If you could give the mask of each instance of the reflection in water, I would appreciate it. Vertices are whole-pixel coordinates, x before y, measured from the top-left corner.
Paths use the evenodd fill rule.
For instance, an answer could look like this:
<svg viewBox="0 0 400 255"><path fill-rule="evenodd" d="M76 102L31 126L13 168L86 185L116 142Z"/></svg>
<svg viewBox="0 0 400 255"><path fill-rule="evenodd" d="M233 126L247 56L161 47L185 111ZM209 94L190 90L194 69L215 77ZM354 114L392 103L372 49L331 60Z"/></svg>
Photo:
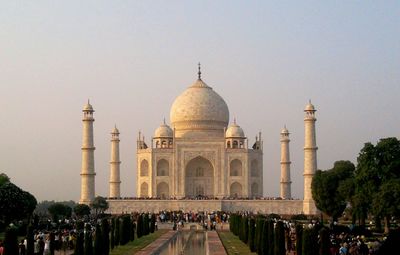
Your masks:
<svg viewBox="0 0 400 255"><path fill-rule="evenodd" d="M181 254L200 255L206 255L206 236L205 232L201 231L180 231L174 239L167 245L160 250L157 254L162 255L177 255Z"/></svg>

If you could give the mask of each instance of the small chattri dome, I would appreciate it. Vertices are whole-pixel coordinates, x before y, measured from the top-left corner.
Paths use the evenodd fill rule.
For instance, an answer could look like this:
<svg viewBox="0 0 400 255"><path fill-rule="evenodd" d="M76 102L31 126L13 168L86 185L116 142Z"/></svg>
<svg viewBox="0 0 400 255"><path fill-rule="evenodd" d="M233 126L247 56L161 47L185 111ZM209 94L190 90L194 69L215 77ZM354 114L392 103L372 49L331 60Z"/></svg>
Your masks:
<svg viewBox="0 0 400 255"><path fill-rule="evenodd" d="M83 108L83 111L92 111L93 112L94 111L92 106L89 101L89 99L87 103Z"/></svg>
<svg viewBox="0 0 400 255"><path fill-rule="evenodd" d="M116 126L115 126L112 131L111 133L114 134L119 134L120 133Z"/></svg>
<svg viewBox="0 0 400 255"><path fill-rule="evenodd" d="M156 138L165 137L173 137L173 131L165 122L159 126L155 131L154 137Z"/></svg>
<svg viewBox="0 0 400 255"><path fill-rule="evenodd" d="M314 106L311 102L311 100L309 100L309 102L306 106L304 111L316 111Z"/></svg>
<svg viewBox="0 0 400 255"><path fill-rule="evenodd" d="M234 120L233 124L232 124L227 128L226 133L226 138L243 138L245 137L243 129L238 125L236 124L236 120Z"/></svg>
<svg viewBox="0 0 400 255"><path fill-rule="evenodd" d="M287 128L286 129L286 124L282 130L281 129L281 134L289 134L289 132Z"/></svg>

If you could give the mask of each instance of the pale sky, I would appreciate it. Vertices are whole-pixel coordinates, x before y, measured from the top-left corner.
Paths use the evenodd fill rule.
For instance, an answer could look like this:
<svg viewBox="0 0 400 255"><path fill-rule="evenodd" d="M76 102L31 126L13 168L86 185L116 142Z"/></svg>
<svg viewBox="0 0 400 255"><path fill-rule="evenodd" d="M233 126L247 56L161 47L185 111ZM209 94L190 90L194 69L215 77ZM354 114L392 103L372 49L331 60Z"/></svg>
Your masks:
<svg viewBox="0 0 400 255"><path fill-rule="evenodd" d="M310 98L317 109L317 122L318 168L329 169L336 160L350 160L355 163L359 152L365 142L376 142L380 137L399 136L400 124L400 1L234 1L0 1L0 172L5 172L15 184L32 193L39 200L78 200L80 195L82 108L89 97L95 111L95 132L96 194L106 196L108 192L111 129L116 124L121 133L121 164L122 196L136 196L136 137L140 129L149 141L164 116L169 124L169 110L175 98L196 80L197 62L202 62L202 79L226 100L232 119L235 115L252 145L257 132L262 130L264 141L264 196L279 196L280 154L280 131L285 123L291 134L291 158L292 192L294 197L303 198L303 148L304 142L303 109Z"/></svg>

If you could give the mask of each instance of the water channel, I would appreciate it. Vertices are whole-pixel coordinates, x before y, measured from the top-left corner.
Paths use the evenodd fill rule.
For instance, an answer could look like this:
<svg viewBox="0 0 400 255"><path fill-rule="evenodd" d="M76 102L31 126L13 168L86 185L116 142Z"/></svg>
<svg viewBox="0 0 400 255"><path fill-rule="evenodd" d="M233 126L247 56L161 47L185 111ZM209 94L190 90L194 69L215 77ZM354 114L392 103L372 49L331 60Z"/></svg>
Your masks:
<svg viewBox="0 0 400 255"><path fill-rule="evenodd" d="M198 255L203 255L207 254L207 234L203 231L192 230L188 231L181 231L167 244L163 247L161 249L156 255L179 255L183 254Z"/></svg>

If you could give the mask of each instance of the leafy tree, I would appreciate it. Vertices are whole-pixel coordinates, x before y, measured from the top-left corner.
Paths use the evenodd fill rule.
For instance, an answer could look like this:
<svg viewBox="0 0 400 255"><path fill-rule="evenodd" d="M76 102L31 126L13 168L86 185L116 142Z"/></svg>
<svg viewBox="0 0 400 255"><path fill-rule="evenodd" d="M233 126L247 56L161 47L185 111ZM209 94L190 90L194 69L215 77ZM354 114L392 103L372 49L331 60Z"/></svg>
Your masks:
<svg viewBox="0 0 400 255"><path fill-rule="evenodd" d="M31 217L32 213L36 206L37 202L34 196L28 192L24 191L12 183L10 182L5 182L0 188L0 221L2 221L6 224L16 220L20 220Z"/></svg>
<svg viewBox="0 0 400 255"><path fill-rule="evenodd" d="M394 137L380 139L376 146L370 143L366 143L360 152L359 156L357 159L358 163L355 177L355 210L359 215L362 225L364 225L366 216L368 212L372 212L376 218L385 217L385 230L388 231L389 227L387 223L393 212L393 208L384 211L382 207L375 207L376 203L372 203L380 199L384 199L379 202L385 204L387 199L389 200L395 198L385 195L388 186L384 187L388 183L393 184L393 179L400 179L400 141Z"/></svg>
<svg viewBox="0 0 400 255"><path fill-rule="evenodd" d="M10 178L4 173L0 173L0 186L1 186L5 184L10 182Z"/></svg>
<svg viewBox="0 0 400 255"><path fill-rule="evenodd" d="M67 217L71 217L72 212L72 208L62 203L55 203L49 207L48 210L51 215L52 215L53 221L58 221L56 220L60 217L64 218Z"/></svg>
<svg viewBox="0 0 400 255"><path fill-rule="evenodd" d="M333 168L329 170L325 171L318 170L315 175L312 181L312 194L316 204L316 207L331 217L335 221L341 216L346 206L349 199L349 194L345 192L347 192L351 186L351 184L348 180L353 178L355 167L350 161L336 161Z"/></svg>
<svg viewBox="0 0 400 255"><path fill-rule="evenodd" d="M373 204L373 211L375 215L382 216L386 216L384 220L388 221L390 216L400 217L400 179L392 179L387 181L380 186L379 192L374 195ZM385 233L389 231L388 227L390 223L385 221L385 226L386 228Z"/></svg>
<svg viewBox="0 0 400 255"><path fill-rule="evenodd" d="M104 197L98 196L97 196L91 204L91 208L94 210L96 217L100 214L103 214L109 207L108 203Z"/></svg>
<svg viewBox="0 0 400 255"><path fill-rule="evenodd" d="M82 216L90 215L90 213L91 211L89 206L85 204L77 204L74 208L73 210L75 214L79 217L84 217Z"/></svg>

